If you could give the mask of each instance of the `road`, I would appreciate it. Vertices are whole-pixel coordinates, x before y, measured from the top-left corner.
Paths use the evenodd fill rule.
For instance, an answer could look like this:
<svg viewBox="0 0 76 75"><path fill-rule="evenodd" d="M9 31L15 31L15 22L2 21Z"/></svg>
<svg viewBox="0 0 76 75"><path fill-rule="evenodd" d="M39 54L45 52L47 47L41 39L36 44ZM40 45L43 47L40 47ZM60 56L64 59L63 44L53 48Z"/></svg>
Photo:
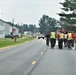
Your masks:
<svg viewBox="0 0 76 75"><path fill-rule="evenodd" d="M56 44L55 49L51 49L50 46L46 46L45 44L45 40L43 39L38 39L40 40L36 40L23 44L21 44L21 45L6 49L2 51L0 51L0 75L76 75L76 50L72 49L73 50L67 50L69 49L65 48L61 50L57 48L57 46Z"/></svg>

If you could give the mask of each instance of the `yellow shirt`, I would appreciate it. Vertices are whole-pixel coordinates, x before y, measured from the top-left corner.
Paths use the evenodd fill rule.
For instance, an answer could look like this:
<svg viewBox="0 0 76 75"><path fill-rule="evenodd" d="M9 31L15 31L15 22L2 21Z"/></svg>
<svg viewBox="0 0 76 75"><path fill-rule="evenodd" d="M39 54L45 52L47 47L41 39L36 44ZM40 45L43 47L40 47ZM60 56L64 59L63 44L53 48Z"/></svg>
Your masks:
<svg viewBox="0 0 76 75"><path fill-rule="evenodd" d="M68 40L72 40L73 38L72 37L72 33L68 33Z"/></svg>

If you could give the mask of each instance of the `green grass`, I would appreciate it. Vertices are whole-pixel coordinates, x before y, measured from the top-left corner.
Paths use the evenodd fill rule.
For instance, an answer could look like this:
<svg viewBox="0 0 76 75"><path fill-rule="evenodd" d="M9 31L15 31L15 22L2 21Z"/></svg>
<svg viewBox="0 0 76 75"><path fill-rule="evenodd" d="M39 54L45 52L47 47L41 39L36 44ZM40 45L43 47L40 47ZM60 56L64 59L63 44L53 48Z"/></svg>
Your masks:
<svg viewBox="0 0 76 75"><path fill-rule="evenodd" d="M17 39L15 43L14 39L9 38L1 39L0 40L0 48L8 46L14 45L26 42L34 39L34 38L29 37L27 36L28 37L18 38Z"/></svg>

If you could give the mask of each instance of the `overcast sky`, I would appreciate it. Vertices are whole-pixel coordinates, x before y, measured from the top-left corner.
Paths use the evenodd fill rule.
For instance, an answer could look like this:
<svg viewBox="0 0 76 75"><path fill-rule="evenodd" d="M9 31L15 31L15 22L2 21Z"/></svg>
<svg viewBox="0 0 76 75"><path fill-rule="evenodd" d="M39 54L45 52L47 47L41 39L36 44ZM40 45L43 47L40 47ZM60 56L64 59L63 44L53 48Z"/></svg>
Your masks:
<svg viewBox="0 0 76 75"><path fill-rule="evenodd" d="M60 3L59 5L59 2L64 2L64 0L0 0L0 19L4 20L5 21L11 21L11 23L13 18L14 18L14 22L16 23L20 23L21 25L21 23L26 24L36 24L36 26L39 22L39 21L43 14L48 15L50 17L57 19L59 19L59 16L56 14L61 12L61 10L60 8L62 7Z"/></svg>

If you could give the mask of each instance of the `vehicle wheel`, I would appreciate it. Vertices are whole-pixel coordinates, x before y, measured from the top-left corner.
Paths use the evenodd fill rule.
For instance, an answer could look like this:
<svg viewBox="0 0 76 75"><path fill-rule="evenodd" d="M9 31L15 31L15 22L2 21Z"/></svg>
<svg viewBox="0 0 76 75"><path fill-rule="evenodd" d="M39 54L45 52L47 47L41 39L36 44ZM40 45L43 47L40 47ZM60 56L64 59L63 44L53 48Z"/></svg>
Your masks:
<svg viewBox="0 0 76 75"><path fill-rule="evenodd" d="M44 40L44 37L43 38Z"/></svg>
<svg viewBox="0 0 76 75"><path fill-rule="evenodd" d="M40 39L40 37L37 38Z"/></svg>

